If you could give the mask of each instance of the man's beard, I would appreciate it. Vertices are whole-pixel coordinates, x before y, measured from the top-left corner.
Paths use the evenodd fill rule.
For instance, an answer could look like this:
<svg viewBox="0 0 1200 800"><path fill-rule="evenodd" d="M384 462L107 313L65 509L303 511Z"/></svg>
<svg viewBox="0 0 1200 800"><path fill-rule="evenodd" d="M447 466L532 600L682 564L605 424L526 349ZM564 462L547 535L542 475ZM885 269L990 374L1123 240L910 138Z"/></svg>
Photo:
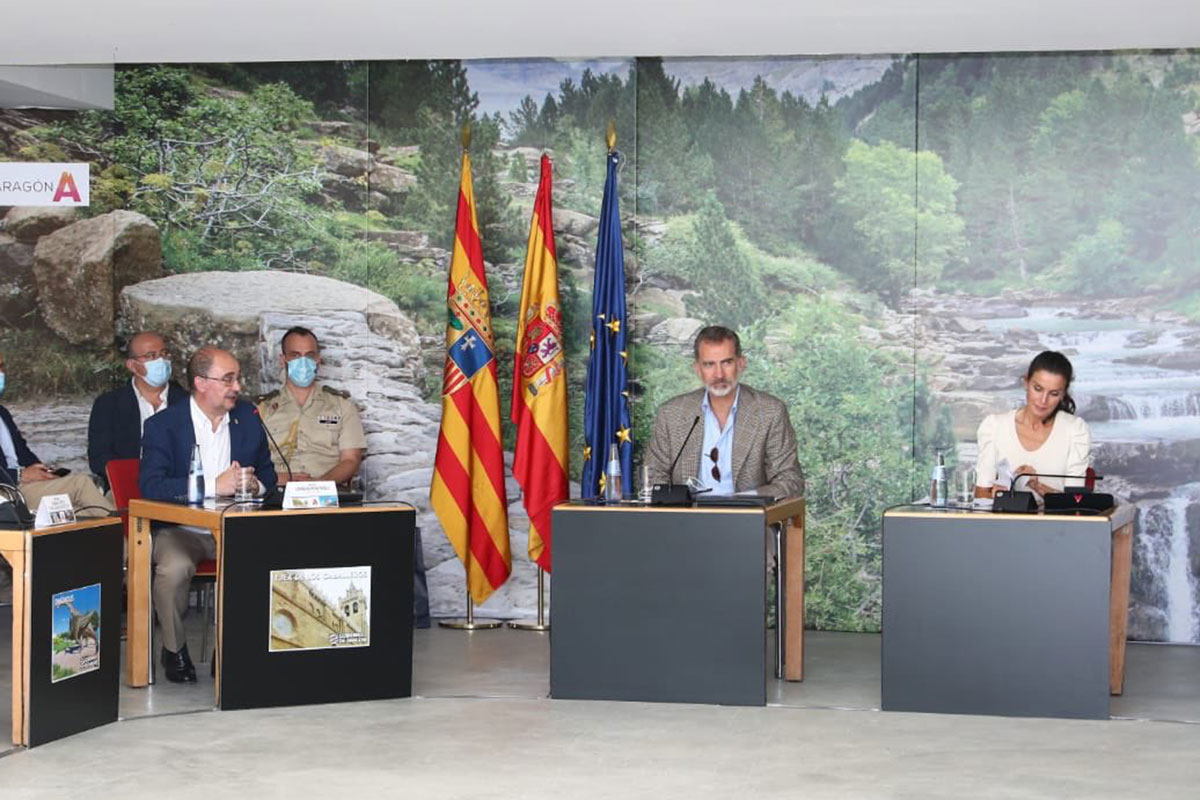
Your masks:
<svg viewBox="0 0 1200 800"><path fill-rule="evenodd" d="M710 395L721 398L726 397L733 393L737 386L737 381L726 381L723 387L715 384L707 386Z"/></svg>

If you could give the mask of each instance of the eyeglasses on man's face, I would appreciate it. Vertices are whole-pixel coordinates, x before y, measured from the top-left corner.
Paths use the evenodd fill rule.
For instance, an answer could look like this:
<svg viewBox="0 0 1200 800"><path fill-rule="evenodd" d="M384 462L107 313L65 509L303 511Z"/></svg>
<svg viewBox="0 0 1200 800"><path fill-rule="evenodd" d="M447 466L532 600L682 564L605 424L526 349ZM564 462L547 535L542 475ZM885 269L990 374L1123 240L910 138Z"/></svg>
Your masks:
<svg viewBox="0 0 1200 800"><path fill-rule="evenodd" d="M161 358L170 360L171 352L165 348L160 350L147 352L140 355L130 356L133 360L145 363Z"/></svg>
<svg viewBox="0 0 1200 800"><path fill-rule="evenodd" d="M235 384L241 385L240 376L241 375L232 373L222 376L213 376L199 375L198 377L205 380L218 381L224 384L228 387L231 387Z"/></svg>

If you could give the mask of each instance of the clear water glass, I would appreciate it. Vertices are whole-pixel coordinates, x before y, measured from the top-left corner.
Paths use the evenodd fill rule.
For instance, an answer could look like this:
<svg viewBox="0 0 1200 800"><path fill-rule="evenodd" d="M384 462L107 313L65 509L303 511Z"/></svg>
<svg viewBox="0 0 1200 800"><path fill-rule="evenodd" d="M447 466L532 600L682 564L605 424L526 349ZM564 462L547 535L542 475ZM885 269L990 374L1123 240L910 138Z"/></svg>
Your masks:
<svg viewBox="0 0 1200 800"><path fill-rule="evenodd" d="M638 499L642 502L647 504L651 501L653 489L648 466L642 465L638 471L638 487L639 485Z"/></svg>
<svg viewBox="0 0 1200 800"><path fill-rule="evenodd" d="M968 468L959 472L959 476L957 488L957 500L959 505L964 506L969 506L974 503L977 474L973 468Z"/></svg>
<svg viewBox="0 0 1200 800"><path fill-rule="evenodd" d="M234 501L241 503L249 502L255 499L257 492L257 481L254 475L254 471L253 467L239 467L234 476Z"/></svg>

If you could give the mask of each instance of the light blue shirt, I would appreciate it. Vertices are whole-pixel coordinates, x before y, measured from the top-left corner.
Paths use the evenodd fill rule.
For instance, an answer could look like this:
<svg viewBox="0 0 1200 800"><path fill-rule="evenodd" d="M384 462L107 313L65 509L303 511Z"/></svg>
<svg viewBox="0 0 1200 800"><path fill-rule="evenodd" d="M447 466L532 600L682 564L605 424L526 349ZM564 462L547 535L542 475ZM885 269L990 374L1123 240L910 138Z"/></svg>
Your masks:
<svg viewBox="0 0 1200 800"><path fill-rule="evenodd" d="M0 451L3 455L6 465L9 470L15 470L18 466L18 460L15 449L15 444L7 425L2 421L0 421Z"/></svg>
<svg viewBox="0 0 1200 800"><path fill-rule="evenodd" d="M734 424L736 419L740 394L740 385L735 391L733 404L727 419L725 429L721 429L719 421L710 406L708 392L705 392L702 402L702 408L704 419L704 437L698 477L704 488L713 490L708 494L732 496L735 492L732 474L732 453ZM713 478L712 472L713 462L709 455L715 446L718 452L717 465L721 477L719 481Z"/></svg>

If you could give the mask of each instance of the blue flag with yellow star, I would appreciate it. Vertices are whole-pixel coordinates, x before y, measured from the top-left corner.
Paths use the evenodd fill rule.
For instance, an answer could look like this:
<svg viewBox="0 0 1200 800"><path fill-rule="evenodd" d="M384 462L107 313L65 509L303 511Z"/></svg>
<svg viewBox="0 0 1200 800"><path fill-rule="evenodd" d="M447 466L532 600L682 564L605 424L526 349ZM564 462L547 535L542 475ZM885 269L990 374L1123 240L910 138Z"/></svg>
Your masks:
<svg viewBox="0 0 1200 800"><path fill-rule="evenodd" d="M610 150L607 157L607 173L599 225L594 281L590 353L587 370L584 421L585 442L581 494L585 498L602 497L610 444L619 445L622 476L622 495L632 495L632 436L627 377L627 325L624 264L617 185L618 151Z"/></svg>

